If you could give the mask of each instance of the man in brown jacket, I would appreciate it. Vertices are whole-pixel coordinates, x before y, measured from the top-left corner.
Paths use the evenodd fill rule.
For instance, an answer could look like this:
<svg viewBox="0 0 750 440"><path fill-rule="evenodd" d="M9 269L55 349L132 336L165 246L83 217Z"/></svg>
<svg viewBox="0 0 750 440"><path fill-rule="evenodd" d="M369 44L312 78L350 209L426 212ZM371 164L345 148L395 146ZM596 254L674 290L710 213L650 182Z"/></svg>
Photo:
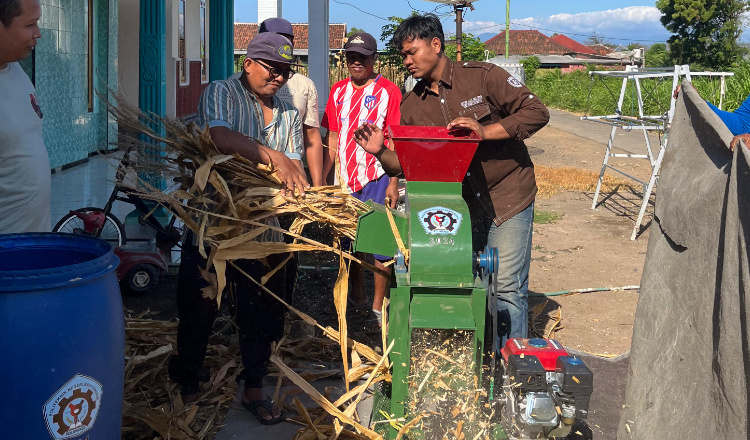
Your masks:
<svg viewBox="0 0 750 440"><path fill-rule="evenodd" d="M528 277L531 249L534 199L537 191L533 165L523 140L546 125L549 119L548 109L526 87L500 67L484 62L451 62L444 53L444 36L440 20L431 13L423 16L413 15L400 24L393 37L393 44L400 49L404 64L410 74L420 80L411 92L405 95L401 104L401 125L441 126L474 130L482 139L464 180L464 197L469 207L473 225L474 250L482 250L486 245L499 249L498 294L498 333L501 339L495 348L497 353L507 338L528 336ZM383 147L383 132L368 123L357 129L356 141L380 160L385 170L392 174L401 174L401 168L395 153Z"/></svg>

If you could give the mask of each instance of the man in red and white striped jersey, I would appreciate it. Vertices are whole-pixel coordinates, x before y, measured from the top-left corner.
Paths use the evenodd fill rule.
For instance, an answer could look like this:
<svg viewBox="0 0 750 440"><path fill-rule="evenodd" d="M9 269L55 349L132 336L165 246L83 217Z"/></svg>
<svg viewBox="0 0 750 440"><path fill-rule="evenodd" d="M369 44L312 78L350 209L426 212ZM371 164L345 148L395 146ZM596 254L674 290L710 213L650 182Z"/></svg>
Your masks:
<svg viewBox="0 0 750 440"><path fill-rule="evenodd" d="M370 200L383 205L388 197L391 207L395 208L398 200L398 179L388 177L376 157L368 153L354 141L354 130L365 123L374 124L386 131L387 125L399 125L401 93L398 86L374 72L374 65L377 54L377 43L369 33L361 32L351 36L345 45L346 61L351 76L335 84L331 90L321 125L328 129L327 145L337 150L330 149L324 164L324 176L330 171L337 154L340 165L339 175L335 176L336 181L345 183L352 195L363 201ZM363 270L359 265L351 273L351 299L354 306L366 304L367 300L364 293ZM388 288L388 277L374 274L374 298L372 309L379 318L382 308L383 299ZM375 266L387 272L391 271L382 264L392 257L375 255Z"/></svg>

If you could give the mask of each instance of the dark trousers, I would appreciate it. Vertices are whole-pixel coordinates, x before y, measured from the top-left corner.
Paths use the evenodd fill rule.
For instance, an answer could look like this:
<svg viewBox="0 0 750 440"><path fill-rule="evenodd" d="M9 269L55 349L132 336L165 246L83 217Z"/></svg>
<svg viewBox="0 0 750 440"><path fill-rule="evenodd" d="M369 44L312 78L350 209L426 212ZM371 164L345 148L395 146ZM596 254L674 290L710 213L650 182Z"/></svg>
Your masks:
<svg viewBox="0 0 750 440"><path fill-rule="evenodd" d="M218 312L216 300L203 297L202 289L209 284L201 276L199 268L205 268L206 260L199 254L197 246L183 246L177 290L177 302L179 321L177 339L178 355L170 360L170 378L180 384L183 396L199 392L199 380L212 328ZM283 334L286 307L228 264L226 265L227 291L231 288L235 297L241 355L244 368L240 378L245 379L245 388L261 388L271 351L272 342L280 340ZM281 268L264 286L288 302L292 294L285 289L285 268ZM238 260L235 264L258 281L269 271L259 260ZM275 268L283 259L283 255L267 257L270 267Z"/></svg>

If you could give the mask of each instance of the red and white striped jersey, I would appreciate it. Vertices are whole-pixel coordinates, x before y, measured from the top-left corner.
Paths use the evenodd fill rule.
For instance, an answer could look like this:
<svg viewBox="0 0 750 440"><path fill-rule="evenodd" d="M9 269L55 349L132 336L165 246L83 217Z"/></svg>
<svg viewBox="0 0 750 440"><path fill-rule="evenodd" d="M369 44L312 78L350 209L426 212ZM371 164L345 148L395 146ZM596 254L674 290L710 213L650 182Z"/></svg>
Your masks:
<svg viewBox="0 0 750 440"><path fill-rule="evenodd" d="M337 82L331 90L321 125L331 130L339 133L337 151L341 167L341 173L351 192L359 191L368 183L377 179L385 173L379 161L372 155L366 152L355 142L353 133L356 128L367 122L374 124L383 129L387 138L387 125L399 125L401 93L396 85L379 74L373 82L362 88L358 89L354 86L350 78Z"/></svg>

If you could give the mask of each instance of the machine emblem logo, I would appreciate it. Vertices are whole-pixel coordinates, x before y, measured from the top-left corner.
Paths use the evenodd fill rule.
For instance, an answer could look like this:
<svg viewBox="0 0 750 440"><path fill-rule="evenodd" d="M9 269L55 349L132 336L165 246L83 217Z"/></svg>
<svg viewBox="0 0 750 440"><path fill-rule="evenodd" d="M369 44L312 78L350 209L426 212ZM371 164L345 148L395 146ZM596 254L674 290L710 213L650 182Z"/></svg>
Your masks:
<svg viewBox="0 0 750 440"><path fill-rule="evenodd" d="M450 209L443 207L437 206L423 210L418 213L418 217L427 235L456 235L460 227L462 220L462 214Z"/></svg>
<svg viewBox="0 0 750 440"><path fill-rule="evenodd" d="M44 405L44 416L48 430L53 439L62 440L77 437L92 428L98 415L102 396L102 385L88 376L76 375L58 390Z"/></svg>

